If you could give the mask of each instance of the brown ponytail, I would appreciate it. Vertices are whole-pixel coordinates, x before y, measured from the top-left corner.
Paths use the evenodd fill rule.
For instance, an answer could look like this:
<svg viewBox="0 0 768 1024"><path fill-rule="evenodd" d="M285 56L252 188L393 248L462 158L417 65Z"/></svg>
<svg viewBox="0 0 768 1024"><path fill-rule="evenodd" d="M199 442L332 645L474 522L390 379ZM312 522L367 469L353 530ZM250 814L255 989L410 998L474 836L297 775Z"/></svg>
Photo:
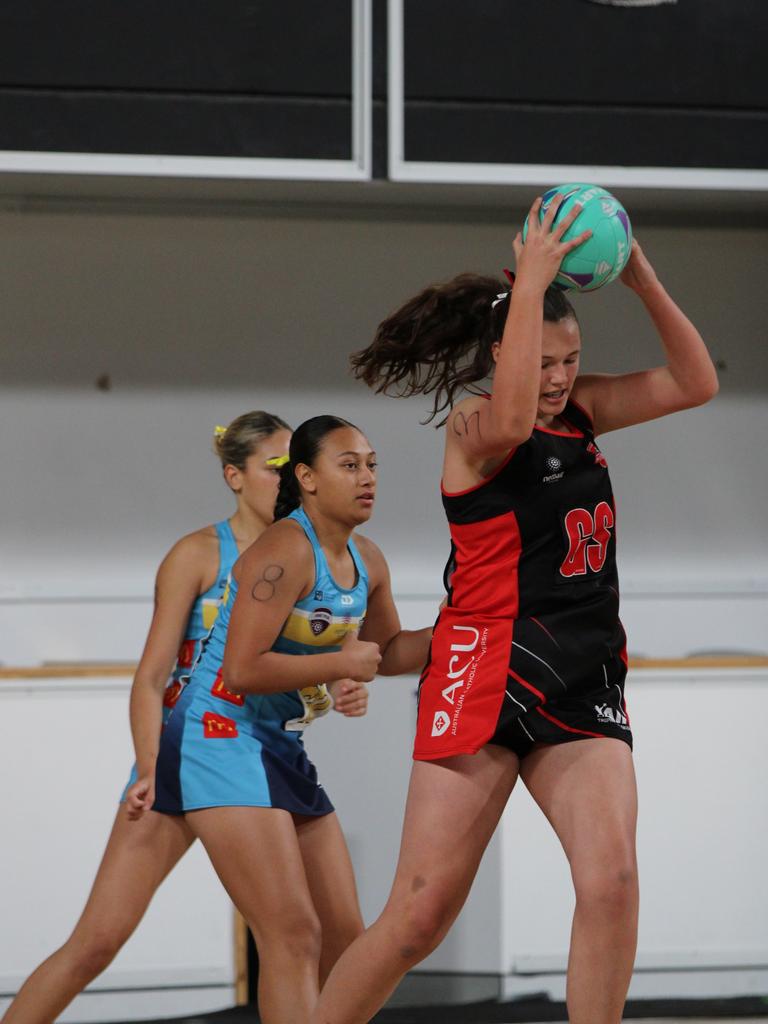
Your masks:
<svg viewBox="0 0 768 1024"><path fill-rule="evenodd" d="M495 278L466 272L443 284L429 286L380 323L372 343L366 348L351 355L353 374L376 391L401 397L434 393L433 408L425 423L453 405L456 394L462 390L478 393L477 382L487 379L493 371L492 345L501 340L509 307L509 285ZM560 289L550 286L545 297L545 319L557 320L576 315ZM502 301L494 302L500 294L504 294ZM444 425L447 415L436 426Z"/></svg>

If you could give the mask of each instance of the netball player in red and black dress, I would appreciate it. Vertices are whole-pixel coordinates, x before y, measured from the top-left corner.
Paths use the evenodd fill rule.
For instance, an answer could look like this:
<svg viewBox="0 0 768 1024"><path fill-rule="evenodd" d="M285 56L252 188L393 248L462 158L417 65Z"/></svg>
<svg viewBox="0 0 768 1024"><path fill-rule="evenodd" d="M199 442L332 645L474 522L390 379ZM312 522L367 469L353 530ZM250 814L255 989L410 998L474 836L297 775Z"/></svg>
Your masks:
<svg viewBox="0 0 768 1024"><path fill-rule="evenodd" d="M446 576L449 597L435 628L430 658L422 676L416 745L399 862L390 898L380 918L347 950L332 972L312 1021L316 1024L362 1024L371 1018L403 975L438 945L462 907L485 849L519 776L556 831L569 861L576 894L567 988L570 1024L616 1024L621 1018L635 954L638 898L635 850L636 793L624 689L626 650L619 609L615 554L615 507L606 465L595 436L707 402L718 390L715 370L699 333L664 290L637 242L621 280L638 295L656 328L666 356L666 365L629 375L578 375L580 332L571 304L551 284L564 255L588 236L564 244L560 238L579 210L553 227L558 198L539 226L540 199L532 207L525 246L516 237L517 279L510 293L495 279L468 274L422 292L381 324L373 344L354 357L355 372L371 386L404 394L435 392L435 413L450 406L461 388L476 390L451 408L446 420L443 497L453 544ZM481 395L476 386L493 371L492 393Z"/></svg>

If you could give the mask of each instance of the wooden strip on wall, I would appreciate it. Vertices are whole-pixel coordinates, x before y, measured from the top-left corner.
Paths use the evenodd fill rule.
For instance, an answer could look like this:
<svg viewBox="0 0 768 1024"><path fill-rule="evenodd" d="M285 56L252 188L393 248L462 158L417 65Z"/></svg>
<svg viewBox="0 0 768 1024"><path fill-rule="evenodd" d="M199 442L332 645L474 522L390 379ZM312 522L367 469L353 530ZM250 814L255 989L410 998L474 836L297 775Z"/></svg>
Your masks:
<svg viewBox="0 0 768 1024"><path fill-rule="evenodd" d="M707 656L705 657L673 658L644 658L630 659L629 666L633 669L679 669L686 670L699 668L708 669L757 668L768 667L768 656L727 656L721 657Z"/></svg>
<svg viewBox="0 0 768 1024"><path fill-rule="evenodd" d="M64 678L132 676L137 668L135 663L51 663L50 664L30 667L0 667L0 679L41 679ZM629 667L634 670L651 669L677 669L684 670L697 669L768 668L768 656L751 656L741 656L670 658L637 658L629 660Z"/></svg>
<svg viewBox="0 0 768 1024"><path fill-rule="evenodd" d="M84 663L54 662L36 666L18 667L6 666L0 667L0 679L36 679L133 676L137 667L136 663L121 663L111 662L107 663L89 662Z"/></svg>

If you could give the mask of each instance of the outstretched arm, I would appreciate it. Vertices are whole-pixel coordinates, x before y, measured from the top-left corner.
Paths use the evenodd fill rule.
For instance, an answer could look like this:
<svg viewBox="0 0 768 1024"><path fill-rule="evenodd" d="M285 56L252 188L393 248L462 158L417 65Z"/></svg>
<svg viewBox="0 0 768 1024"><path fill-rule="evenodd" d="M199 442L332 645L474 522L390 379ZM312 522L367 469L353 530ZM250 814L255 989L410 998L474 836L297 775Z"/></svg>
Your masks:
<svg viewBox="0 0 768 1024"><path fill-rule="evenodd" d="M360 638L378 644L382 657L378 669L379 675L394 675L411 673L420 669L426 660L433 631L432 626L417 630L403 630L392 595L389 569L380 549L368 538L357 536L356 539L369 571L369 596L365 621L360 633Z"/></svg>
<svg viewBox="0 0 768 1024"><path fill-rule="evenodd" d="M303 657L275 652L271 649L296 602L308 593L314 579L314 560L311 547L300 527L286 520L272 526L253 544L237 563L234 572L238 586L237 596L232 607L223 665L223 683L233 693L274 693L295 690L348 677L365 683L375 676L380 652L374 643L362 643L354 632L346 636L339 651Z"/></svg>
<svg viewBox="0 0 768 1024"><path fill-rule="evenodd" d="M666 365L643 371L618 375L595 374L578 377L572 395L592 417L596 435L650 420L705 403L715 396L718 390L717 372L701 335L665 290L638 242L634 239L630 259L621 277L622 282L636 293L643 303L658 332L667 360Z"/></svg>

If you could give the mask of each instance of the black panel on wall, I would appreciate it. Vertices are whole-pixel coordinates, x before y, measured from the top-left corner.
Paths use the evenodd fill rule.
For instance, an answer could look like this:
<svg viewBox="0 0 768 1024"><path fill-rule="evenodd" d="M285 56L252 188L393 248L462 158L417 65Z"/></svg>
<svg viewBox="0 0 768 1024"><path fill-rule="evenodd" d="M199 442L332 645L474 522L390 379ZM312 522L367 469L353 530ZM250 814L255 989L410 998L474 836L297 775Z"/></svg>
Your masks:
<svg viewBox="0 0 768 1024"><path fill-rule="evenodd" d="M351 3L347 0L325 0L320 18L317 4L302 0L134 0L6 0L0 7L0 149L156 154L351 159Z"/></svg>
<svg viewBox="0 0 768 1024"><path fill-rule="evenodd" d="M475 0L471 7L431 0L405 3L405 155L407 160L518 163L584 163L616 165L768 168L768 61L764 58L768 31L768 4L761 0L681 0L675 5L639 8L617 8L574 0L509 1Z"/></svg>

